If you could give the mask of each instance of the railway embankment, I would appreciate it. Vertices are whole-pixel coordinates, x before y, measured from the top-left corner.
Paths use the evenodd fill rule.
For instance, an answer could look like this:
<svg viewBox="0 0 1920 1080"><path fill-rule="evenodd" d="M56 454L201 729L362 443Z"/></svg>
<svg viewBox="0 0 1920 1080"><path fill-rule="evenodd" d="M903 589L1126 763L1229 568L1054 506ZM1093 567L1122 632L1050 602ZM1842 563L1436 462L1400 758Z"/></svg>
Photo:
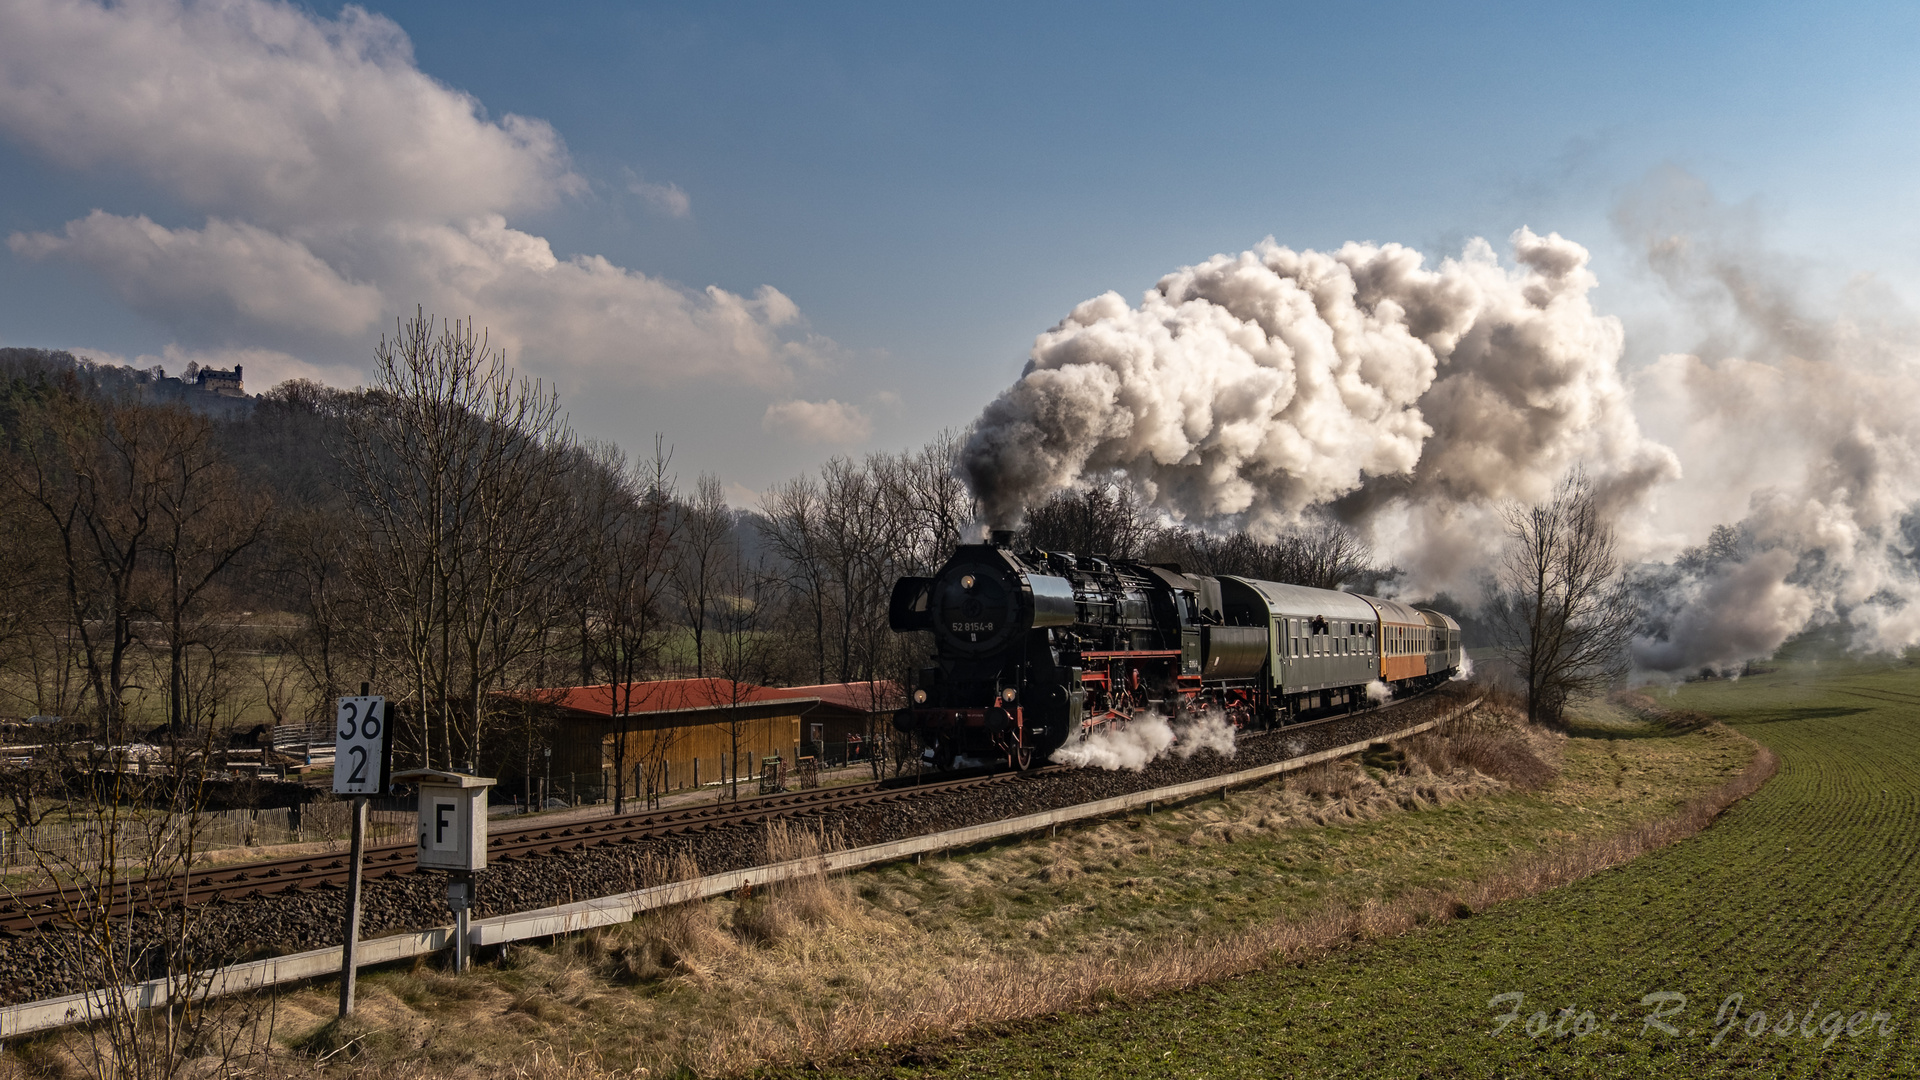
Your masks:
<svg viewBox="0 0 1920 1080"><path fill-rule="evenodd" d="M347 1030L332 1022L326 987L283 994L273 1010L283 1063L297 1071L326 1053L416 1075L505 1068L586 1072L689 1067L702 1076L794 1061L837 1061L859 1070L950 1051L954 1033L1140 999L1480 913L1488 905L1594 868L1566 863L1568 853L1660 823L1747 773L1754 746L1723 728L1658 733L1644 721L1620 717L1614 730L1561 735L1532 731L1486 711L1448 731L1216 799L952 855L676 908L544 947L516 947L470 976L452 980L426 964L362 976L362 1016ZM855 842L846 834L784 825L757 838L760 851ZM1108 774L1105 783L1141 783L1133 774Z"/></svg>
<svg viewBox="0 0 1920 1080"><path fill-rule="evenodd" d="M1001 776L998 782L932 790L898 789L885 798L796 815L826 828L845 846L865 846L1093 802L1309 754L1398 730L1458 707L1471 696L1463 684L1392 707L1243 739L1230 761L1212 752L1160 758L1141 770L1056 769L1025 777ZM552 827L552 842L583 846L496 861L481 876L475 908L477 918L550 907L667 883L689 865L711 874L770 862L761 813L750 819L712 827L690 825L640 834L604 834L609 822L570 821ZM230 866L213 875L225 894L221 901L201 906L188 921L207 965L337 946L342 918L342 892L329 878L299 889L287 886L293 875L275 867L250 876L245 866ZM55 917L45 931L0 938L0 962L13 976L0 987L0 1004L46 999L89 989L73 960L83 946ZM370 938L435 926L447 921L442 876L407 872L372 879L366 886L363 933ZM139 913L115 925L123 947L137 950L176 931L180 923L164 912ZM528 832L535 842L548 832L542 825L517 826L510 820L501 827ZM161 884L143 890L171 900L184 891ZM779 817L789 810L770 806L764 816ZM531 852L547 844L520 842Z"/></svg>

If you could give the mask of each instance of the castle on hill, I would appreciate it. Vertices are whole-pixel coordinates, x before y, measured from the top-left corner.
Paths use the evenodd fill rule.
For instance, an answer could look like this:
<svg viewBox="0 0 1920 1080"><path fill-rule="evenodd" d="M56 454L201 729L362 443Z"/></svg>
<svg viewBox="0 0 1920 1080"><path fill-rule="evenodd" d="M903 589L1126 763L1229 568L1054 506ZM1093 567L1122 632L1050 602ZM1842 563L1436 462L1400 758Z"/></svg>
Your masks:
<svg viewBox="0 0 1920 1080"><path fill-rule="evenodd" d="M196 385L203 390L223 397L236 398L246 398L242 376L243 366L237 364L231 371L206 367L189 371L187 382L191 385Z"/></svg>

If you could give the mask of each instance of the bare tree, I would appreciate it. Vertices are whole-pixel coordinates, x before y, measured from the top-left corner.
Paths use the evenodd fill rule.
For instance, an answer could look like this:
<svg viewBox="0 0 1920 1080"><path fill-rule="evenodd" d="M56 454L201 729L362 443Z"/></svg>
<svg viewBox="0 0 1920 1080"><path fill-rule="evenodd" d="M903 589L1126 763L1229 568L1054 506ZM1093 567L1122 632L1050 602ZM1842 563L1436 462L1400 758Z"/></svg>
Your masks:
<svg viewBox="0 0 1920 1080"><path fill-rule="evenodd" d="M629 468L624 455L608 447L603 453L595 482L602 486L595 496L603 505L604 530L598 540L598 556L592 579L596 588L590 600L597 615L595 645L608 664L612 706L619 723L612 752L615 812L624 812L629 768L630 717L635 710L638 681L660 650L667 625L662 609L668 599L669 574L674 564L680 522L667 469L670 456L657 438L654 457L635 469Z"/></svg>
<svg viewBox="0 0 1920 1080"><path fill-rule="evenodd" d="M1023 547L1103 554L1128 559L1139 554L1152 537L1153 529L1132 487L1122 482L1090 485L1083 490L1059 492L1038 506L1029 508L1019 539Z"/></svg>
<svg viewBox="0 0 1920 1080"><path fill-rule="evenodd" d="M0 694L12 699L22 715L68 716L86 686L79 653L77 634L64 599L65 565L55 554L60 548L45 511L15 483L0 482L0 563L8 571L0 576L0 666L15 677L0 681ZM3 467L11 480L25 479L9 457Z"/></svg>
<svg viewBox="0 0 1920 1080"><path fill-rule="evenodd" d="M551 608L540 603L568 555L545 527L564 511L572 437L552 390L511 374L504 356L469 324L441 324L418 312L378 347L378 400L352 427L345 460L359 512L353 574L401 634L420 751L432 761L436 720L443 761L474 765L481 753L490 689L544 638Z"/></svg>
<svg viewBox="0 0 1920 1080"><path fill-rule="evenodd" d="M1508 545L1497 572L1488 607L1494 638L1526 689L1530 721L1560 724L1570 698L1599 691L1626 673L1628 645L1638 617L1632 595L1622 577L1614 531L1587 476L1577 469L1562 481L1546 503L1510 507L1506 513Z"/></svg>
<svg viewBox="0 0 1920 1080"><path fill-rule="evenodd" d="M885 623L885 605L894 581L894 556L900 533L887 513L886 500L871 460L865 466L843 458L834 458L821 467L821 488L824 511L818 519L820 533L818 547L826 567L836 614L834 649L839 682L871 677L877 654L872 645L878 635L890 639Z"/></svg>
<svg viewBox="0 0 1920 1080"><path fill-rule="evenodd" d="M748 723L748 706L758 689L769 681L769 638L766 625L768 601L776 583L765 567L748 563L735 541L726 545L718 570L712 627L712 664L717 678L711 683L710 704L721 708L729 745L731 797L738 800L740 776L739 762Z"/></svg>
<svg viewBox="0 0 1920 1080"><path fill-rule="evenodd" d="M1212 574L1228 574L1331 590L1345 588L1379 570L1373 564L1373 551L1357 534L1335 521L1310 522L1268 541L1260 541L1241 531L1219 536L1194 528L1167 528L1159 531L1148 546L1149 559L1177 562L1190 571Z"/></svg>
<svg viewBox="0 0 1920 1080"><path fill-rule="evenodd" d="M727 560L735 523L734 513L726 503L720 479L712 474L702 474L698 479L694 499L682 509L676 557L672 560L671 577L681 616L693 639L695 677L706 676L705 638L720 575Z"/></svg>
<svg viewBox="0 0 1920 1080"><path fill-rule="evenodd" d="M351 512L340 499L296 508L280 517L273 542L278 573L295 613L301 617L298 627L285 635L279 646L296 663L305 695L314 711L303 719L316 720L331 713L331 703L359 679L378 680L385 626L370 617L366 598L346 569L353 532L349 524Z"/></svg>
<svg viewBox="0 0 1920 1080"><path fill-rule="evenodd" d="M16 418L7 478L17 495L38 512L54 548L76 657L83 666L87 689L109 742L126 742L126 693L142 575L152 557L164 479L179 450L180 427L163 422L160 411L138 405L100 403L71 384L47 395L37 408L21 411Z"/></svg>
<svg viewBox="0 0 1920 1080"><path fill-rule="evenodd" d="M901 455L893 461L886 481L903 509L895 526L900 532L905 553L902 573L929 574L943 564L963 538L963 530L978 517L978 506L961 477L957 464L967 433L946 428L918 451Z"/></svg>
<svg viewBox="0 0 1920 1080"><path fill-rule="evenodd" d="M810 678L817 683L827 682L827 632L830 584L830 572L823 539L826 511L820 485L810 477L799 477L773 487L763 499L764 518L762 528L766 543L780 561L784 582L808 626L812 640Z"/></svg>
<svg viewBox="0 0 1920 1080"><path fill-rule="evenodd" d="M190 715L188 653L195 645L211 649L214 640L200 625L207 600L216 583L241 554L260 541L270 526L271 502L247 489L213 444L210 422L178 407L158 411L155 420L169 429L170 454L157 479L158 495L153 546L160 582L154 607L168 634L168 727L177 738L186 731Z"/></svg>

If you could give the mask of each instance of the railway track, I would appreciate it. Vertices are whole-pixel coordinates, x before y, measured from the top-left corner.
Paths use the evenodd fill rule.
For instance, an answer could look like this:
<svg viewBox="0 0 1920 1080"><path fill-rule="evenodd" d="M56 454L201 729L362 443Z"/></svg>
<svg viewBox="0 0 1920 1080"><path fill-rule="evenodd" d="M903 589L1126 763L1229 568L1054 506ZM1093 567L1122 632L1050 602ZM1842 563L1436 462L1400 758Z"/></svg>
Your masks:
<svg viewBox="0 0 1920 1080"><path fill-rule="evenodd" d="M1028 781L1064 769L1051 766L1030 772L958 777L905 786L876 783L792 792L733 802L720 802L576 821L494 826L488 844L489 862L536 857L605 845L675 837L727 826L760 824L777 819L908 800L940 792ZM150 907L251 899L295 890L343 885L347 877L348 852L307 854L218 867L190 874L118 881L111 913L116 917ZM72 906L89 901L86 885L69 885L26 891L0 900L0 934L18 935L59 926ZM400 841L367 845L363 857L363 876L373 880L415 872L415 843Z"/></svg>
<svg viewBox="0 0 1920 1080"><path fill-rule="evenodd" d="M1053 776L1082 771L1055 765L1023 772L999 772L951 777L908 784L890 781L803 791L567 822L495 825L488 844L489 864L614 845L683 837L726 827L760 825L774 820L906 802L941 794L1039 782ZM296 891L344 886L350 856L344 851L322 855L307 854L219 867L189 874L117 881L109 911L117 918L139 911L221 901L241 901ZM0 936L17 937L72 925L71 912L95 904L85 884L69 884L0 897ZM410 840L367 845L363 857L363 874L369 881L409 874L415 871L415 846ZM1242 734L1241 745L1361 718L1372 718L1423 699L1425 694L1376 710L1329 716L1271 731Z"/></svg>

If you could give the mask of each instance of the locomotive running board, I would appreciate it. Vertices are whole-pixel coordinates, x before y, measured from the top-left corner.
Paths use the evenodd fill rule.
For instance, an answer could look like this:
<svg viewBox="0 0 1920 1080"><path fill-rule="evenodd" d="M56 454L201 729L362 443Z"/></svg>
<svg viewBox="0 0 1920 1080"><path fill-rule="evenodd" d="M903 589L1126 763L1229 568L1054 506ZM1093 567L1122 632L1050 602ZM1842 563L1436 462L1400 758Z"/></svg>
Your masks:
<svg viewBox="0 0 1920 1080"><path fill-rule="evenodd" d="M1435 719L1358 742L1233 773L949 831L708 876L570 904L471 921L468 944L478 946L557 936L629 921L642 912L807 877L851 870L1045 830L1059 825L1185 801L1359 753L1373 743L1408 738L1466 714L1485 700L1482 695ZM153 1008L182 993L204 998L339 975L342 947L336 946L127 986L118 993L128 1008ZM0 1008L0 1039L103 1019L113 1014L111 990L94 991ZM450 925L359 942L356 967L395 962L451 948L455 929Z"/></svg>

